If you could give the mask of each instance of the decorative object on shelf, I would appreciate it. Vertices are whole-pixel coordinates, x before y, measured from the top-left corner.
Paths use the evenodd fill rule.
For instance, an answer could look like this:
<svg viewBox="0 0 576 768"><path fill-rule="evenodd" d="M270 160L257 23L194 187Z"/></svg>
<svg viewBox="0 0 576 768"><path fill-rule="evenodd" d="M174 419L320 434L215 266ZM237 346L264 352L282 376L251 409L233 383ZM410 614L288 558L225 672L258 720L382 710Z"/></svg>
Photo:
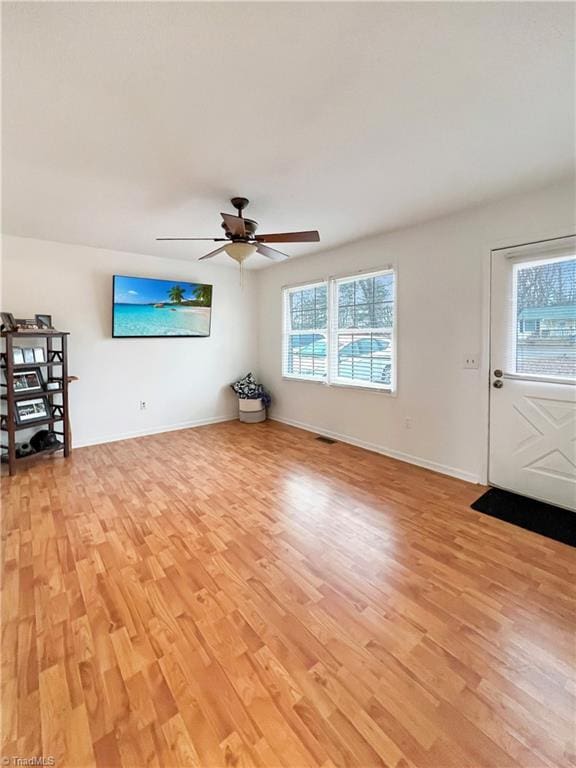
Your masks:
<svg viewBox="0 0 576 768"><path fill-rule="evenodd" d="M42 391L44 387L40 368L35 367L28 370L19 371L14 373L13 378L13 387L15 394L27 391ZM6 376L6 371L4 370L4 379Z"/></svg>
<svg viewBox="0 0 576 768"><path fill-rule="evenodd" d="M2 433L1 460L7 464L10 475L15 475L18 466L25 467L29 462L61 452L68 458L71 450L71 435L68 405L68 388L69 380L67 358L67 333L50 329L3 331L0 335L0 340L4 346L0 351L0 367L4 374L4 381L0 380L0 403L2 407L0 414L0 429ZM25 455L18 450L18 432L48 423L48 431L57 436L46 438L45 447ZM44 389L38 390L27 389L28 385L37 386L36 378L25 375L37 370ZM41 344L42 352L38 353L39 345L32 348L20 346L32 338L37 345ZM49 385L45 385L46 378Z"/></svg>
<svg viewBox="0 0 576 768"><path fill-rule="evenodd" d="M21 458L33 454L35 451L29 442L21 442L16 445L16 458Z"/></svg>
<svg viewBox="0 0 576 768"><path fill-rule="evenodd" d="M34 332L40 330L35 319L16 319L16 329L20 332Z"/></svg>
<svg viewBox="0 0 576 768"><path fill-rule="evenodd" d="M52 319L51 315L45 314L36 314L35 317L36 324L37 324L39 329L44 330L53 330Z"/></svg>
<svg viewBox="0 0 576 768"><path fill-rule="evenodd" d="M266 408L271 404L271 396L260 383L259 385L251 372L230 386L239 397L239 415L240 421L247 423L256 423L266 420Z"/></svg>
<svg viewBox="0 0 576 768"><path fill-rule="evenodd" d="M17 400L15 403L15 417L17 425L21 425L36 421L49 419L51 416L50 406L47 397L43 396L27 400Z"/></svg>
<svg viewBox="0 0 576 768"><path fill-rule="evenodd" d="M16 321L13 315L10 313L1 312L0 316L2 324L2 330L8 331L12 331L16 330Z"/></svg>
<svg viewBox="0 0 576 768"><path fill-rule="evenodd" d="M34 434L30 439L30 443L34 451L39 452L61 445L56 434L53 430L49 430L43 429Z"/></svg>

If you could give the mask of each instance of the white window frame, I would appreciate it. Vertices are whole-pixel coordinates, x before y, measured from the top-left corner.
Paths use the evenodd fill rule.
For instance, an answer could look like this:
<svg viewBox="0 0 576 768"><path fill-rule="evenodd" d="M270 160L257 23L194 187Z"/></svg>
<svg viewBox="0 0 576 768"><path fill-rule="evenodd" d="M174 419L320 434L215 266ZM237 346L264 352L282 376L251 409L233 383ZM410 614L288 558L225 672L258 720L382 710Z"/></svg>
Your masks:
<svg viewBox="0 0 576 768"><path fill-rule="evenodd" d="M317 280L310 283L305 283L283 287L282 292L282 377L286 379L322 383L327 383L329 363L329 335L330 331L329 292L329 282L325 280ZM326 337L326 367L327 373L323 375L306 375L290 373L285 370L285 364L288 360L289 346L286 341L293 336L310 335L322 335ZM303 329L295 330L291 329L290 302L290 295L304 290L314 289L320 287L326 287L327 297L327 322L325 328L317 329ZM290 330L287 329L290 324Z"/></svg>
<svg viewBox="0 0 576 768"><path fill-rule="evenodd" d="M359 388L393 393L396 387L396 271L391 267L381 269L330 278L330 295L329 314L330 332L329 337L330 343L329 362L329 383L335 386ZM338 287L343 284L352 283L361 279L367 279L391 274L394 278L392 300L393 311L391 341L392 346L391 365L391 381L390 385L366 381L350 379L338 376L338 335L343 333L348 334L363 334L382 333L383 328L353 328L339 329L339 320Z"/></svg>
<svg viewBox="0 0 576 768"><path fill-rule="evenodd" d="M397 314L397 298L398 270L392 264L382 268L331 276L309 282L288 285L282 287L282 379L293 381L319 383L329 386L366 390L374 392L395 395L397 390L397 361L398 357L397 346L398 329ZM360 279L380 276L392 273L394 279L392 299L393 311L391 340L392 344L391 365L391 381L389 385L349 379L337 376L338 358L337 350L338 344L338 286L345 282L353 282ZM284 367L288 357L287 339L293 335L302 335L302 333L319 334L327 335L327 372L325 376L306 376L286 372ZM289 318L289 293L326 285L327 291L327 329L310 329L295 331L287 331L287 325ZM381 333L383 328L362 328L358 329L340 329L340 332L362 334Z"/></svg>
<svg viewBox="0 0 576 768"><path fill-rule="evenodd" d="M510 372L505 372L505 378L529 381L567 384L574 386L576 382L573 377L548 375L539 373L518 372L517 346L518 342L517 311L518 274L521 269L551 264L555 264L573 260L576 255L572 247L567 255L544 257L539 253L532 255L515 255L511 252L507 256L511 265L511 296L509 301L507 322L508 326L507 333L507 348L505 352L507 365Z"/></svg>

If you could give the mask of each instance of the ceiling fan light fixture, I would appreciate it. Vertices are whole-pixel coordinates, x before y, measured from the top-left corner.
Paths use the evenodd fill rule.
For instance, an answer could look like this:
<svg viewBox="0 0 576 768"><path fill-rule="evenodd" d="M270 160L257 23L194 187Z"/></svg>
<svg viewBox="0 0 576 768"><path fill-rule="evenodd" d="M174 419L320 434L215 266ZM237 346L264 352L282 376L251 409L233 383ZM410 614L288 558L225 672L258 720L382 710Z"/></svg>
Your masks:
<svg viewBox="0 0 576 768"><path fill-rule="evenodd" d="M229 256L240 264L250 256L256 252L257 248L256 244L240 242L235 242L224 246L226 252Z"/></svg>

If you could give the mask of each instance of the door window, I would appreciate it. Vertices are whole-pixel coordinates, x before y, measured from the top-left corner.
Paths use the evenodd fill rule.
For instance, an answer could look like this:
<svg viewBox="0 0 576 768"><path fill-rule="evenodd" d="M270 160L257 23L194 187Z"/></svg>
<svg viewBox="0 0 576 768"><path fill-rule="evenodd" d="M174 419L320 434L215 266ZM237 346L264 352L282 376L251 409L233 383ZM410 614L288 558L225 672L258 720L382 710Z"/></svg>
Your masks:
<svg viewBox="0 0 576 768"><path fill-rule="evenodd" d="M513 372L526 375L567 379L576 379L576 256L543 260L514 264L513 277L514 309L513 314Z"/></svg>

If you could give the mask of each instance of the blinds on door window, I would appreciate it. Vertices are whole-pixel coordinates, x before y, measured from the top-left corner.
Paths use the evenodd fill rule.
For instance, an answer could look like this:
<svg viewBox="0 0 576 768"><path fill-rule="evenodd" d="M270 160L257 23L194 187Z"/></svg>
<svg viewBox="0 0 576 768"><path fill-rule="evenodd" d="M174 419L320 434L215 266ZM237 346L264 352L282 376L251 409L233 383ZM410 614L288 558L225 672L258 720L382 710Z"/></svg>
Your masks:
<svg viewBox="0 0 576 768"><path fill-rule="evenodd" d="M505 255L511 260L508 317L506 372L513 375L576 381L576 237L567 237L527 246L507 249Z"/></svg>
<svg viewBox="0 0 576 768"><path fill-rule="evenodd" d="M336 278L332 282L331 363L330 370L331 382L342 384L350 384L389 389L393 388L395 293L394 273L391 269L381 272L352 277Z"/></svg>
<svg viewBox="0 0 576 768"><path fill-rule="evenodd" d="M327 366L328 292L327 283L316 283L307 285L284 289L283 296L283 351L282 368L284 376L310 380L325 381L327 374Z"/></svg>

